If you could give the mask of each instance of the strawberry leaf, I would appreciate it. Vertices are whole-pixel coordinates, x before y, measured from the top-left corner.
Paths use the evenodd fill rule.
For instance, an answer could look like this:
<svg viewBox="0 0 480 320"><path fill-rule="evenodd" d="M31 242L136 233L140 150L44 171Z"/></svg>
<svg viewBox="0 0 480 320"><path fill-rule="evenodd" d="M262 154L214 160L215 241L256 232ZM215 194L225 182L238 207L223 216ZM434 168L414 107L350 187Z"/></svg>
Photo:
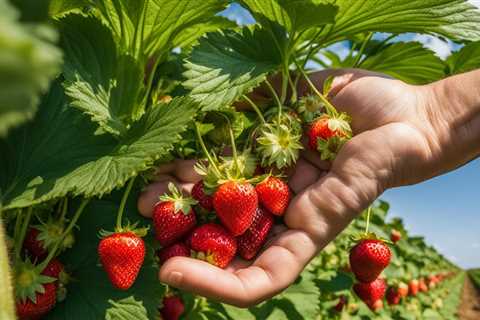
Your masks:
<svg viewBox="0 0 480 320"><path fill-rule="evenodd" d="M6 135L9 129L25 122L35 115L40 95L47 90L50 82L58 73L61 61L61 53L54 44L57 36L56 32L48 26L37 23L20 23L20 13L16 10L5 0L0 0L0 111L0 138Z"/></svg>
<svg viewBox="0 0 480 320"><path fill-rule="evenodd" d="M210 33L199 41L199 45L194 48L190 57L185 64L187 71L183 74L187 79L183 84L186 88L191 90L191 96L201 102L204 110L216 110L227 106L251 90L266 78L267 74L275 70L280 64L282 60L281 55L270 33L262 29L245 27L238 32L230 31Z"/></svg>
<svg viewBox="0 0 480 320"><path fill-rule="evenodd" d="M117 301L109 300L109 302L112 306L111 308L107 309L106 313L105 320L128 319L135 320L149 320L148 315L146 310L141 301L137 301L134 297L130 296L130 297L123 299Z"/></svg>
<svg viewBox="0 0 480 320"><path fill-rule="evenodd" d="M389 46L376 54L368 57L358 67L387 74L397 79L413 84L423 84L433 82L442 78L445 76L445 63L432 51L422 46L422 44L415 42L409 42L407 43L399 42Z"/></svg>
<svg viewBox="0 0 480 320"><path fill-rule="evenodd" d="M480 41L477 42L473 42L466 45L463 48L449 56L447 60L447 64L449 65L449 74L456 74L470 71L476 69L480 67Z"/></svg>
<svg viewBox="0 0 480 320"><path fill-rule="evenodd" d="M199 105L188 98L176 98L168 104L160 104L148 110L141 120L134 124L123 138L117 140L108 135L96 135L96 127L75 109L67 106L60 85L56 84L45 98L34 123L15 131L7 141L0 140L0 149L8 151L0 153L0 166L6 169L6 174L0 176L0 188L3 192L1 200L6 208L25 207L68 194L90 197L107 193L114 189L123 185L127 180L152 166L154 161L167 156L174 143L180 140L180 134L193 117Z"/></svg>

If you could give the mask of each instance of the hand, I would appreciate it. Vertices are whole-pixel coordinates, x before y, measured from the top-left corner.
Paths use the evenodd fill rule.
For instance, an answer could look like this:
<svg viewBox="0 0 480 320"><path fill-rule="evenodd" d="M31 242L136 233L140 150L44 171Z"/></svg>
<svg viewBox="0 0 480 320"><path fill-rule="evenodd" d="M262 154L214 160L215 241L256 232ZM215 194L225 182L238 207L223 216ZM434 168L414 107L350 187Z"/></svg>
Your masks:
<svg viewBox="0 0 480 320"><path fill-rule="evenodd" d="M382 75L360 70L323 71L312 75L312 81L320 86L329 74L336 76L333 84L331 101L339 110L347 112L353 120L354 137L343 147L330 168L328 163L321 161L316 153L305 150L288 181L295 195L285 215L285 223L288 229L276 230L266 249L252 263L236 259L225 271L203 261L180 257L171 258L161 267L159 275L161 281L178 288L242 307L253 305L273 296L289 286L314 256L350 223L352 219L378 197L386 188L413 183L426 179L446 169L436 165L442 156L437 129L434 125L439 118L428 104L430 93L429 87L414 87ZM139 211L146 216L151 216L153 206L158 200L158 195L165 192L168 181L174 181L189 193L194 182L201 178L193 171L194 161L178 161L158 168L157 182L147 187L138 202ZM299 93L304 95L309 90L305 84L300 84Z"/></svg>

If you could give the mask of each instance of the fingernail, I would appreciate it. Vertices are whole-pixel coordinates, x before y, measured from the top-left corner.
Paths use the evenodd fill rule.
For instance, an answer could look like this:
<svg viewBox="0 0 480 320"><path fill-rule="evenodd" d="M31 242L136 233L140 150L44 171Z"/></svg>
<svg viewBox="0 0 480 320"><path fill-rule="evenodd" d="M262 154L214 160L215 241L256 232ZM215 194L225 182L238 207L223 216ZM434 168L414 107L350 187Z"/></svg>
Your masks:
<svg viewBox="0 0 480 320"><path fill-rule="evenodd" d="M175 287L180 285L182 281L183 277L183 274L179 272L173 271L174 272L170 272L165 282L170 285Z"/></svg>

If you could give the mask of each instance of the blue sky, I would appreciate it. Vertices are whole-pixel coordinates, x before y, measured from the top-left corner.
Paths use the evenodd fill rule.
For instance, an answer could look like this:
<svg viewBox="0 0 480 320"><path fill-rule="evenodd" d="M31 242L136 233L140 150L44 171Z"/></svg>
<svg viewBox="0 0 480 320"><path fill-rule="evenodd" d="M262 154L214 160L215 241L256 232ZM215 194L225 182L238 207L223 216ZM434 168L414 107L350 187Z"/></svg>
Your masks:
<svg viewBox="0 0 480 320"><path fill-rule="evenodd" d="M390 215L402 218L411 234L424 236L427 242L435 247L452 261L464 268L480 267L480 158L452 172L416 185L392 189L384 193L381 198L389 202L391 206ZM445 42L432 36L424 35L407 34L401 36L398 40L415 40L423 43L425 47L432 49L439 56L443 58L460 47L450 42ZM253 23L253 18L235 3L221 14L241 24ZM342 55L347 55L348 49L344 43L334 45L331 49ZM469 1L476 5L480 5L480 0Z"/></svg>

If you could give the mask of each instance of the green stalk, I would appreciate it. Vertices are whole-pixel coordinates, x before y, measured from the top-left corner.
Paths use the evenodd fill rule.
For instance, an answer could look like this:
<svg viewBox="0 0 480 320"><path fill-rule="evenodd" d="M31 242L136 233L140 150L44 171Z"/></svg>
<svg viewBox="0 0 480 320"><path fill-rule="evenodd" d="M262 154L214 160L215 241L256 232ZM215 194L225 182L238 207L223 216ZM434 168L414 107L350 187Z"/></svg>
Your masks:
<svg viewBox="0 0 480 320"><path fill-rule="evenodd" d="M263 124L267 123L266 122L264 117L257 105L249 98L248 97L247 95L243 95L243 98L250 104L252 108L257 114Z"/></svg>
<svg viewBox="0 0 480 320"><path fill-rule="evenodd" d="M90 200L91 199L83 199L79 207L70 221L69 224L62 234L57 242L53 248L49 253L47 257L38 267L39 271L43 271L50 261L55 257L60 246L64 239L70 232L75 225L77 221L82 213L84 209Z"/></svg>
<svg viewBox="0 0 480 320"><path fill-rule="evenodd" d="M282 112L282 103L275 90L268 80L265 80L265 82L267 85L267 86L271 92L278 106L278 121L280 124ZM287 82L283 80L287 80L285 79L283 77L282 83L282 89L284 85L284 83L286 84Z"/></svg>
<svg viewBox="0 0 480 320"><path fill-rule="evenodd" d="M125 205L133 185L136 177L133 177L129 182L126 188L122 197L118 212L117 213L116 227L116 231L118 231L122 229L122 221Z"/></svg>
<svg viewBox="0 0 480 320"><path fill-rule="evenodd" d="M308 76L300 65L295 61L295 63L307 82L311 88L320 98L325 105L327 110L328 115L336 115L337 113L336 109L328 100L322 93L320 93L313 83L311 81Z"/></svg>
<svg viewBox="0 0 480 320"><path fill-rule="evenodd" d="M20 254L23 242L29 225L30 220L32 215L33 207L28 207L27 212L25 219L22 224L22 226L18 235L18 238L16 238L15 245L15 261L19 261L20 259ZM17 237L17 235L14 236Z"/></svg>
<svg viewBox="0 0 480 320"><path fill-rule="evenodd" d="M201 146L201 148L208 160L210 165L212 165L212 166L216 172L216 173L219 177L221 174L221 173L215 162L209 153L206 147L202 137L200 133L200 131L196 122L195 123L195 127L198 140Z"/></svg>
<svg viewBox="0 0 480 320"><path fill-rule="evenodd" d="M228 121L229 127L229 133L231 142L233 157L236 168L237 177L240 173L240 166L238 160L238 156L236 146L235 139L231 124L230 125L230 121Z"/></svg>
<svg viewBox="0 0 480 320"><path fill-rule="evenodd" d="M65 220L66 214L68 210L68 199L69 198L65 197L63 203L61 215L59 220L62 222Z"/></svg>
<svg viewBox="0 0 480 320"><path fill-rule="evenodd" d="M369 32L367 36L363 42L359 51L355 57L355 62L354 60L353 66L354 68L358 66L359 63L364 51L366 47L366 46L370 40L372 38L373 34L372 32Z"/></svg>
<svg viewBox="0 0 480 320"><path fill-rule="evenodd" d="M365 235L368 235L370 221L371 213L371 208L372 210L371 206L369 206L367 212L367 219L366 224Z"/></svg>
<svg viewBox="0 0 480 320"><path fill-rule="evenodd" d="M2 221L2 219L0 216L0 284L0 318L4 320L15 320L15 312L13 294L13 289L11 281L12 277L11 271L9 264L9 260L7 247L6 242L6 235Z"/></svg>

